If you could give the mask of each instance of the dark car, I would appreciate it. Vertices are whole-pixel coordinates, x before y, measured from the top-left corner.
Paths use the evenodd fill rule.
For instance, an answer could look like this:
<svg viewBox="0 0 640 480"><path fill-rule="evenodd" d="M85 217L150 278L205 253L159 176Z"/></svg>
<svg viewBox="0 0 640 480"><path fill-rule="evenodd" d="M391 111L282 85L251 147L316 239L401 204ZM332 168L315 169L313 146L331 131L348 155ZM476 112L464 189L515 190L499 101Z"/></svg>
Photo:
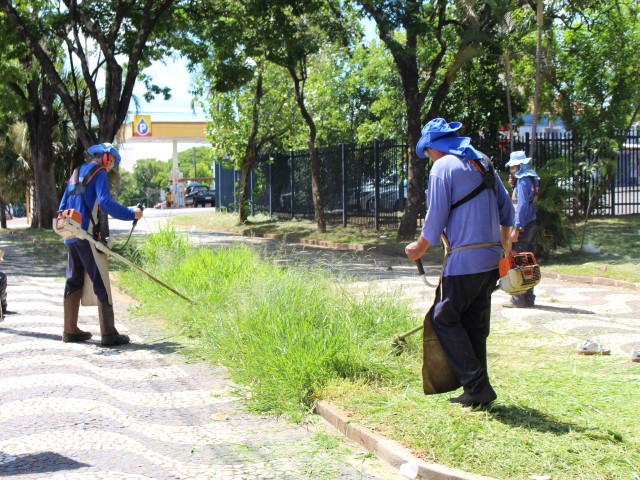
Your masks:
<svg viewBox="0 0 640 480"><path fill-rule="evenodd" d="M215 191L210 189L206 186L194 186L189 193L185 194L185 206L192 206L197 208L200 204L204 207L209 203L213 208L215 205Z"/></svg>

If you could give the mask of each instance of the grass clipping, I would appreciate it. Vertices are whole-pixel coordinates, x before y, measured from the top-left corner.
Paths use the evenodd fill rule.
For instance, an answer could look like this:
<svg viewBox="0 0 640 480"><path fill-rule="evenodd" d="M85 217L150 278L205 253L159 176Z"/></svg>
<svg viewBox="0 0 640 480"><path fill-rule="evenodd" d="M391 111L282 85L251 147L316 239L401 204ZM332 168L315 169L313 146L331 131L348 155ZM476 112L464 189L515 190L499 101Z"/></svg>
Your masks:
<svg viewBox="0 0 640 480"><path fill-rule="evenodd" d="M125 273L120 280L141 302L141 314L162 316L180 329L181 334L192 339L198 355L227 367L234 381L246 387L249 406L258 411L285 414L296 420L308 412L325 385L335 379L353 379L367 382L391 377L389 358L391 340L394 334L413 326L408 307L402 302L366 296L358 300L335 282L325 269L298 266L279 266L242 243L226 248L192 248L173 228L152 235L138 254L146 269L195 301L193 305L187 304L135 272Z"/></svg>

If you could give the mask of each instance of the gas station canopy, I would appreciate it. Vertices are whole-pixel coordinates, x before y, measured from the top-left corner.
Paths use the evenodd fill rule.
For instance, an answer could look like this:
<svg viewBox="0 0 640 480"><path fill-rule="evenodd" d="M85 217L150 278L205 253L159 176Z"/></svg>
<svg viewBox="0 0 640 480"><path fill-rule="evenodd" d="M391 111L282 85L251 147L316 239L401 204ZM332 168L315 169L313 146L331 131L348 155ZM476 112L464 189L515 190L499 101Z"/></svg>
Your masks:
<svg viewBox="0 0 640 480"><path fill-rule="evenodd" d="M122 143L142 143L159 142L166 143L171 142L173 146L173 165L171 175L171 182L177 205L184 206L184 200L181 186L182 176L178 168L178 143L209 143L206 138L205 133L206 122L200 121L195 122L173 121L152 121L151 115L134 115L131 123L125 123L122 127L118 136Z"/></svg>
<svg viewBox="0 0 640 480"><path fill-rule="evenodd" d="M200 121L193 122L161 121L152 121L151 115L134 115L131 123L124 124L121 131L123 141L129 143L166 142L207 143L205 135L205 128L206 122Z"/></svg>

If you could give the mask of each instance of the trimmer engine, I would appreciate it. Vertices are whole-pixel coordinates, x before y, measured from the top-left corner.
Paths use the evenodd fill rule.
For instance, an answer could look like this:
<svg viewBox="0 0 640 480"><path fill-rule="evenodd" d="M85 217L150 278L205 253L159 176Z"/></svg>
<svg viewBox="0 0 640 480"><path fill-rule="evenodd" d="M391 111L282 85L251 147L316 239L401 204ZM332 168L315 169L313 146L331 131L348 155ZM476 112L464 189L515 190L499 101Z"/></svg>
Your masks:
<svg viewBox="0 0 640 480"><path fill-rule="evenodd" d="M533 253L529 252L511 252L513 253L499 261L500 288L507 293L513 295L518 295L524 293L535 286L540 282L541 276L540 268Z"/></svg>
<svg viewBox="0 0 640 480"><path fill-rule="evenodd" d="M53 230L62 237L67 238L83 237L82 233L87 234L82 229L81 223L82 219L81 213L79 211L72 209L68 209L59 213L53 222Z"/></svg>

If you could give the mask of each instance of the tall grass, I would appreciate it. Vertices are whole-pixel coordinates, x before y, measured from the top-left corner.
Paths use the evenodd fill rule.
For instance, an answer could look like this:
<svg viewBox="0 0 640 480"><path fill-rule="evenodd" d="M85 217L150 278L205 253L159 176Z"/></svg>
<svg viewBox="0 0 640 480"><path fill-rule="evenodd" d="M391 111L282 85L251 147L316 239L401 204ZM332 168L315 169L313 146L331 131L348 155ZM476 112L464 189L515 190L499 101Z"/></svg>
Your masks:
<svg viewBox="0 0 640 480"><path fill-rule="evenodd" d="M142 248L141 255L150 271L161 272L165 280L171 279L171 285L195 300L195 305L189 305L169 295L160 295L155 286L135 272L123 274L122 281L137 297L143 299L141 313L157 315L173 319L181 334L196 340L194 348L197 354L227 367L233 379L248 389L250 406L259 411L285 413L294 419L304 415L327 383L336 378L357 379L365 381L390 379L401 364L388 356L390 340L394 334L413 326L406 302L395 302L393 298L382 299L364 295L364 300L357 300L344 289L334 283L325 270L315 268L280 267L243 244L217 249L187 247L177 232L169 229L150 236L149 242Z"/></svg>

